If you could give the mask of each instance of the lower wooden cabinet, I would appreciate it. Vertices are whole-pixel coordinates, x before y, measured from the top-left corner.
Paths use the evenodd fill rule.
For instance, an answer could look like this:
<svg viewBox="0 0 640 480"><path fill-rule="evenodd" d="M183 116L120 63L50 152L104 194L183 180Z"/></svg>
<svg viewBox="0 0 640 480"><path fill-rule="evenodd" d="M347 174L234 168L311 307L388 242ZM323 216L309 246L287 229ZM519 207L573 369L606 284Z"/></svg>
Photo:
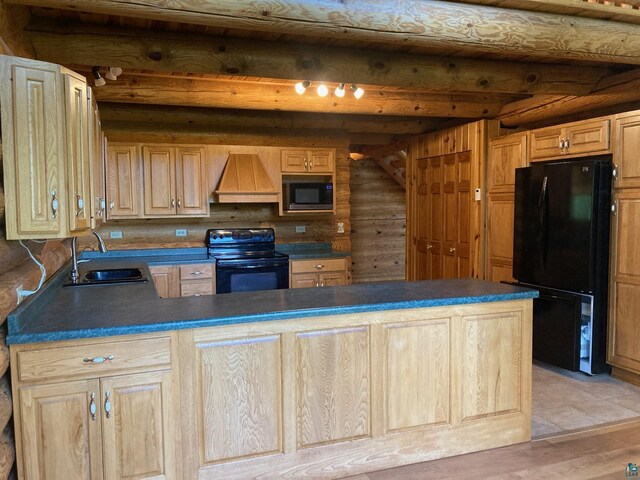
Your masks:
<svg viewBox="0 0 640 480"><path fill-rule="evenodd" d="M215 263L210 263L158 266L150 266L149 268L159 297L167 298L208 295L212 295L216 293L215 278Z"/></svg>
<svg viewBox="0 0 640 480"><path fill-rule="evenodd" d="M336 286L346 285L351 283L350 279L349 264L350 262L348 258L316 258L318 259L290 260L290 288L306 288Z"/></svg>
<svg viewBox="0 0 640 480"><path fill-rule="evenodd" d="M170 353L161 347L170 343L152 340L154 351L147 351L144 343L133 342L129 338L122 342L98 343L94 341L51 344L52 348L41 349L25 346L21 351L28 360L23 364L20 354L13 357L17 367L14 371L14 396L18 401L15 409L17 446L20 478L26 479L68 480L72 478L98 480L137 479L179 479L177 465L178 433L178 406L174 400L176 392L172 371L168 368L157 371L146 371L135 364L156 363L171 367L165 360L170 359ZM16 380L24 373L25 378L37 378L36 372L29 372L34 366L47 364L64 365L75 358L78 368L69 372L67 376L89 377L69 380L54 376L52 381L22 382ZM120 345L116 355L102 357L113 345ZM79 349L87 355L97 355L93 357L76 356ZM137 373L120 374L132 370Z"/></svg>

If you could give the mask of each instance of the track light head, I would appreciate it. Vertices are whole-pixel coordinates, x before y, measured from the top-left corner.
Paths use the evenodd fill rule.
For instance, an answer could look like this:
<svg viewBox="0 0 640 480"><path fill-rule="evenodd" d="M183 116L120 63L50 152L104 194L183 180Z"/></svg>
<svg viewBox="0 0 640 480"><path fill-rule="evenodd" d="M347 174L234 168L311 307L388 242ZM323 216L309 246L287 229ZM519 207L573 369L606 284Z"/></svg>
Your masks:
<svg viewBox="0 0 640 480"><path fill-rule="evenodd" d="M355 84L351 84L350 88L353 92L353 94L356 99L360 99L364 94L365 93L363 89L360 87L359 87L354 83Z"/></svg>
<svg viewBox="0 0 640 480"><path fill-rule="evenodd" d="M105 85L106 83L105 79L100 75L99 66L94 66L92 69L92 73L94 77L94 84L96 87L100 87Z"/></svg>
<svg viewBox="0 0 640 480"><path fill-rule="evenodd" d="M344 83L340 83L336 88L334 93L337 97L341 98L345 96L345 85Z"/></svg>
<svg viewBox="0 0 640 480"><path fill-rule="evenodd" d="M300 95L304 94L307 88L310 86L311 82L306 80L302 81L295 84L295 91Z"/></svg>
<svg viewBox="0 0 640 480"><path fill-rule="evenodd" d="M320 83L317 88L317 92L318 96L323 97L327 96L328 94L328 90L327 86L322 83Z"/></svg>

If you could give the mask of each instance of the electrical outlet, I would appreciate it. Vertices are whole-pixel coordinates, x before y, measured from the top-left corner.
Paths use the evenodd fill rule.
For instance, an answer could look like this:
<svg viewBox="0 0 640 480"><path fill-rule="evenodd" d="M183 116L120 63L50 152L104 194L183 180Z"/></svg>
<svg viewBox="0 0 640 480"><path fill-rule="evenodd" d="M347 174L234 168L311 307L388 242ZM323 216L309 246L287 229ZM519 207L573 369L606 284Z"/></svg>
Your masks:
<svg viewBox="0 0 640 480"><path fill-rule="evenodd" d="M337 225L337 232L338 234L342 234L345 233L344 224L343 222L338 222Z"/></svg>
<svg viewBox="0 0 640 480"><path fill-rule="evenodd" d="M123 235L121 231L111 231L109 234L109 238L112 239L122 239L123 237Z"/></svg>
<svg viewBox="0 0 640 480"><path fill-rule="evenodd" d="M186 237L188 233L187 229L176 229L175 232L175 236L178 237Z"/></svg>
<svg viewBox="0 0 640 480"><path fill-rule="evenodd" d="M295 229L296 233L305 233L306 231L306 227L304 226L296 226Z"/></svg>

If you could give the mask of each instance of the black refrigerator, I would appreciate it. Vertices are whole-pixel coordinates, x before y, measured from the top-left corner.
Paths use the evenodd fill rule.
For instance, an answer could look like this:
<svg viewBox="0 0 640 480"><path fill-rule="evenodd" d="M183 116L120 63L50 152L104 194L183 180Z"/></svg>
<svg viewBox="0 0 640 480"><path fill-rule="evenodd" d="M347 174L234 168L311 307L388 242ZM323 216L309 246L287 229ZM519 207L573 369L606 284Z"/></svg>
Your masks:
<svg viewBox="0 0 640 480"><path fill-rule="evenodd" d="M538 289L541 298L534 300L533 331L533 357L538 360L574 371L581 370L589 374L607 371L606 358L606 331L611 191L611 156L604 155L568 160L544 162L516 170L513 277L520 283Z"/></svg>

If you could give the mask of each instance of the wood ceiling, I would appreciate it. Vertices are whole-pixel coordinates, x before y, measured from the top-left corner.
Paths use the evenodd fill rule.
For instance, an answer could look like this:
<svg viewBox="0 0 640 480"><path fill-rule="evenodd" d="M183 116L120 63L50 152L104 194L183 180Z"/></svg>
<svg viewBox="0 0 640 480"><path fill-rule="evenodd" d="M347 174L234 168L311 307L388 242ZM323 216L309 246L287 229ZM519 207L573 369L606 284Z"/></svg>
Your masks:
<svg viewBox="0 0 640 480"><path fill-rule="evenodd" d="M528 127L640 108L640 1L606 2L575 0L473 0L454 2L423 0L219 0L213 1L175 0L168 2L145 0L3 0L27 12L23 33L36 58L61 64L91 76L91 66L121 66L126 73L95 90L106 128L133 128L136 124L180 130L245 129L308 131L317 133L348 132L352 144L387 144L401 135L431 131L446 125L483 118L499 118L505 127ZM367 91L362 99L317 96L311 87L302 97L292 87L300 79L326 83L332 91L338 83L356 83Z"/></svg>

